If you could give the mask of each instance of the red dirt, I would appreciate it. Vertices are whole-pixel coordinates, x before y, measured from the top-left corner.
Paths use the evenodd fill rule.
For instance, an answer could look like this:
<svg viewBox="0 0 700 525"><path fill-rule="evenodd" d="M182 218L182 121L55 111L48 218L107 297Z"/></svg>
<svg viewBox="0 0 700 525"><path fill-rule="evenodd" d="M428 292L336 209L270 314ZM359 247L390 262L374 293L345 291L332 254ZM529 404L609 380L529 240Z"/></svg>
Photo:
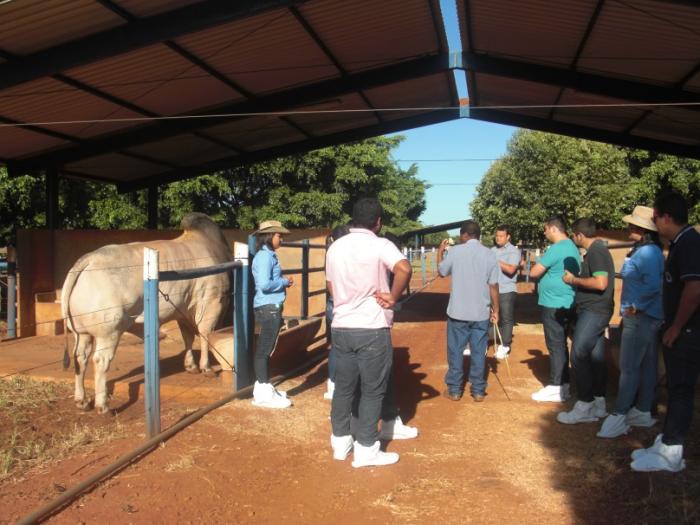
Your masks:
<svg viewBox="0 0 700 525"><path fill-rule="evenodd" d="M436 281L404 306L393 331L398 397L404 419L421 430L416 440L388 442L387 449L401 454L399 463L390 467L353 469L348 461L332 461L329 444L329 402L322 400L326 376L326 363L281 385L295 402L291 410L267 411L253 407L248 400L232 402L174 436L162 446L87 493L48 521L52 523L359 523L610 523L697 522L700 470L699 440L694 437L687 448L688 471L678 474L636 474L629 471L629 453L633 448L650 443L660 428L636 429L628 436L607 441L594 437L599 424L564 426L554 420L562 406L532 403L529 396L547 376L548 362L531 292L519 295L516 336L509 370L489 356L488 395L484 403L474 403L468 396L456 403L441 396L445 366L445 315L447 280ZM55 497L62 486L69 488L143 442L143 403L130 400L129 391L117 389L112 405L123 407L117 417L128 436L2 483L0 495L0 522L13 522ZM55 417L80 418L93 424L113 425L113 419L90 414L76 415L69 399L49 409ZM164 429L198 405L191 397L187 408L178 398L164 400ZM168 380L188 380L186 374L174 374ZM48 419L36 413L38 424Z"/></svg>

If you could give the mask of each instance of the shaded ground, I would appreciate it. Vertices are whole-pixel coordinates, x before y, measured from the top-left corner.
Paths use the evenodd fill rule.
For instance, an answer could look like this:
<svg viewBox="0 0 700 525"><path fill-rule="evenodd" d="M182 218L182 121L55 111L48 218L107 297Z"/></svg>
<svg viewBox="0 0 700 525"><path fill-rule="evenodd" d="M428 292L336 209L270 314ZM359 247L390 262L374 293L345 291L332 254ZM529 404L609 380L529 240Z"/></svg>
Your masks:
<svg viewBox="0 0 700 525"><path fill-rule="evenodd" d="M484 403L473 403L469 397L454 403L441 396L445 366L445 316L447 281L440 279L404 306L395 325L393 339L396 350L397 393L404 418L421 429L417 440L389 442L387 449L402 454L399 464L385 468L352 469L349 462L332 461L329 448L329 403L322 400L326 363L280 386L292 395L294 408L283 411L264 411L251 406L248 400L234 401L187 428L153 452L94 489L49 521L57 523L328 523L554 523L694 523L699 521L700 443L694 437L687 450L688 471L678 474L634 474L628 469L631 449L651 442L659 428L636 429L628 436L604 442L594 436L599 424L564 426L554 420L561 406L536 404L528 397L545 380L549 366L531 293L519 295L517 330L509 369L489 356L488 395ZM76 414L68 398L32 415L39 426L44 419L67 418L105 427L120 424L123 436L73 453L70 457L24 471L0 484L0 522L14 522L143 441L143 401L131 402L127 391L116 389L113 406L124 406L117 416L102 418L92 414ZM176 397L164 400L164 428L198 406L195 398ZM168 380L204 381L173 373Z"/></svg>

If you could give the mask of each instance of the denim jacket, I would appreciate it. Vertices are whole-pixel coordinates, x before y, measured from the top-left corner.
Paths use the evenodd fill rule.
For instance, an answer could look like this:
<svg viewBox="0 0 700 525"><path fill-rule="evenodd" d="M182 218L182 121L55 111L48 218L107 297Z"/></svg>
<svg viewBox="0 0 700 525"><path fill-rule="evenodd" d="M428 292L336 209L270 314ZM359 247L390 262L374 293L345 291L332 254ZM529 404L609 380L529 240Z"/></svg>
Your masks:
<svg viewBox="0 0 700 525"><path fill-rule="evenodd" d="M656 319L663 319L662 292L664 265L664 259L661 250L656 244L646 243L635 247L626 259L620 272L623 280L623 286L621 298L621 310L623 311L633 306L637 310L642 311L647 315Z"/></svg>
<svg viewBox="0 0 700 525"><path fill-rule="evenodd" d="M285 302L286 294L286 289L289 284L289 279L282 277L282 270L275 251L264 245L261 250L255 254L252 265L252 271L255 283L255 294L253 303L254 309L264 305L275 304L279 305Z"/></svg>

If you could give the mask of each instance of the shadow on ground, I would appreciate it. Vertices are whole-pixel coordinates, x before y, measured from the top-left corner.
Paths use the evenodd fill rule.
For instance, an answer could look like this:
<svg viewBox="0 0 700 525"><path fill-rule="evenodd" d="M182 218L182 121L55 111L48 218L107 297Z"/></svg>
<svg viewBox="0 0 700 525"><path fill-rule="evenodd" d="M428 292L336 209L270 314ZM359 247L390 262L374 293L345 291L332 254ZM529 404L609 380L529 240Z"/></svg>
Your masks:
<svg viewBox="0 0 700 525"><path fill-rule="evenodd" d="M636 473L630 469L630 455L633 450L651 445L656 435L661 432L666 408L666 391L659 387L659 423L651 428L633 428L628 435L612 439L600 439L596 435L603 421L574 425L564 425L557 422L553 412L541 415L541 441L555 460L551 473L553 489L565 492L577 523L596 524L644 524L667 523L689 524L700 523L700 436L696 428L700 419L699 400L696 392L694 423L685 452L688 468L680 473ZM618 373L610 373L607 401L609 410L614 402L617 391ZM570 410L572 402L562 406L562 410ZM536 361L548 359L536 357ZM533 369L541 368L539 363Z"/></svg>

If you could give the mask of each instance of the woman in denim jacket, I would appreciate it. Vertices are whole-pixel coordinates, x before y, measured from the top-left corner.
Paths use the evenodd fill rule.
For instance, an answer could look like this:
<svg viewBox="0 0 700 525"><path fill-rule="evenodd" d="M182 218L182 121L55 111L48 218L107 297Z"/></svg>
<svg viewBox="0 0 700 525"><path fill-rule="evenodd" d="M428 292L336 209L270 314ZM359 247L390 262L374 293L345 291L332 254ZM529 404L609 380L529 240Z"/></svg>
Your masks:
<svg viewBox="0 0 700 525"><path fill-rule="evenodd" d="M657 359L658 333L663 322L662 289L664 266L664 259L656 228L652 219L654 209L637 205L631 214L622 219L629 224L629 238L636 243L626 258L621 271L623 282L621 299L622 331L620 354L620 374L618 395L614 410L604 421L597 437L612 438L628 433L631 426L650 427L657 421L650 416L657 380ZM635 395L638 401L634 405Z"/></svg>
<svg viewBox="0 0 700 525"><path fill-rule="evenodd" d="M286 289L294 284L292 277L282 277L282 270L275 251L281 246L282 235L290 232L278 221L269 220L261 223L259 230L255 232L257 239L257 251L252 262L252 271L255 283L254 312L255 321L260 328L255 351L254 364L256 379L254 387L252 403L257 406L269 408L286 408L292 405L287 397L286 393L277 391L269 381L269 359L274 349L282 323L283 304L286 298Z"/></svg>

